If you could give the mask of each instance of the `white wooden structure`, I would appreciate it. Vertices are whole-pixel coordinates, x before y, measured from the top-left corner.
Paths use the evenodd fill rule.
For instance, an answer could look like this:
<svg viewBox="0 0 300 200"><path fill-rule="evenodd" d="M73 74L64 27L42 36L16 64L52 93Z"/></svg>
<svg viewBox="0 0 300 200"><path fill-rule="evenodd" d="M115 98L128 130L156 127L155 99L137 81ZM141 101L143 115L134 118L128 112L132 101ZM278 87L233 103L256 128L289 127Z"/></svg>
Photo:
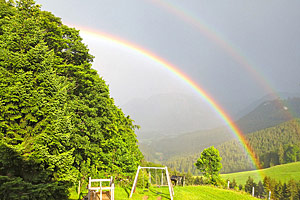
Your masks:
<svg viewBox="0 0 300 200"><path fill-rule="evenodd" d="M97 193L99 193L100 200L104 199L103 198L103 191L109 191L110 193L110 200L114 200L114 189L115 189L112 176L110 179L91 179L91 177L89 177L88 192L88 200L93 200L97 199ZM104 182L109 182L109 186L102 186L103 181ZM92 186L92 183L100 183L96 185L98 186Z"/></svg>
<svg viewBox="0 0 300 200"><path fill-rule="evenodd" d="M135 191L137 184L137 183L139 172L142 169L154 169L165 170L166 178L167 178L167 182L169 189L170 196L171 200L173 200L174 192L173 188L168 171L168 168L166 167L144 167L138 166L137 172L135 177L133 185L131 190L130 197L129 197L130 199ZM150 170L149 172L149 178L151 184L151 179ZM163 179L163 172L162 174L162 181Z"/></svg>

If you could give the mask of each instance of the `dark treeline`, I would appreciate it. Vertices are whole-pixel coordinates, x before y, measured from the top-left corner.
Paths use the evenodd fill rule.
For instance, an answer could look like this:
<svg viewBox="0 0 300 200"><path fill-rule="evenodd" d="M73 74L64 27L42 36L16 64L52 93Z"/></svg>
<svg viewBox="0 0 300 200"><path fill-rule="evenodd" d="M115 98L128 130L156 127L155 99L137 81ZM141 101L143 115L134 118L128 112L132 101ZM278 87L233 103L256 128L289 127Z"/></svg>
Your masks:
<svg viewBox="0 0 300 200"><path fill-rule="evenodd" d="M255 183L253 179L249 176L248 179L246 183L243 188L240 184L238 187L239 189L244 188L245 192L252 194L253 186L254 188L254 195L259 198L268 198L271 192L271 199L285 200L296 199L300 199L300 181L298 180L296 181L292 179L287 182L288 183L282 183L280 180L279 182L269 177L265 177L262 183L260 180L258 183Z"/></svg>
<svg viewBox="0 0 300 200"><path fill-rule="evenodd" d="M200 156L200 152L199 154L186 155L174 157L165 163L166 165L175 171L190 173L194 175L199 175L201 174L194 164Z"/></svg>

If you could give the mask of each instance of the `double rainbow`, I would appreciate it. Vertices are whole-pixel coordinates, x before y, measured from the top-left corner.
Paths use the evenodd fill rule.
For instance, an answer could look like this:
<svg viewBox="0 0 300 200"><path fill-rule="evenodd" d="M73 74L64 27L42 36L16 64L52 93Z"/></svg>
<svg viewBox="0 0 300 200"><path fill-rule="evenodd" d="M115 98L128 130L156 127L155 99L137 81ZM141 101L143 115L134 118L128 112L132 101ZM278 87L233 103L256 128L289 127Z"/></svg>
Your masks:
<svg viewBox="0 0 300 200"><path fill-rule="evenodd" d="M169 71L171 73L175 75L195 91L220 117L228 126L229 128L239 141L243 148L249 156L253 164L257 169L261 169L260 163L258 161L252 149L241 131L230 118L230 117L218 103L203 89L200 86L177 67L144 48L132 43L116 37L99 31L77 26L80 30L86 37L97 38L103 40L108 41L131 50L136 52L139 54L152 60Z"/></svg>
<svg viewBox="0 0 300 200"><path fill-rule="evenodd" d="M262 75L263 73L259 71L260 70L254 66L246 56L244 56L241 50L231 42L218 32L214 31L214 29L209 26L201 19L191 12L177 5L173 1L163 0L151 0L151 2L159 8L165 10L178 18L195 29L197 31L221 48L236 62L240 65L249 73L254 77L256 81L263 89L271 94L273 94L277 97L275 91L266 77Z"/></svg>
<svg viewBox="0 0 300 200"><path fill-rule="evenodd" d="M244 69L255 79L257 84L261 87L270 95L275 99L277 99L276 103L278 107L284 108L285 106L282 100L280 100L280 95L276 91L272 85L270 81L250 60L241 50L223 35L219 32L210 27L210 26L189 10L177 5L175 1L165 0L149 0L152 4L157 6L159 9L163 9L169 13L175 16L179 19L183 21L187 24L194 28L204 36L224 50L228 55ZM293 119L294 117L293 113L289 111L290 112L285 112L287 119Z"/></svg>

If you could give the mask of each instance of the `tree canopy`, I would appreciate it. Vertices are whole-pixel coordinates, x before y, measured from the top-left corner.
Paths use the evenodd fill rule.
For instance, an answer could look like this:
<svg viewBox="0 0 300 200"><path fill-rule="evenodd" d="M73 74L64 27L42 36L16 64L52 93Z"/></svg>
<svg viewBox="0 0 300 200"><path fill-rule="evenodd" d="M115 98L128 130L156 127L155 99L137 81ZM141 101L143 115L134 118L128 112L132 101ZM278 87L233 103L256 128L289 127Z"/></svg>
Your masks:
<svg viewBox="0 0 300 200"><path fill-rule="evenodd" d="M200 156L200 157L195 164L196 167L202 172L204 177L208 178L208 179L212 184L216 184L219 178L219 171L221 170L222 166L221 162L222 158L220 157L219 152L214 146L212 146L208 148L203 150Z"/></svg>
<svg viewBox="0 0 300 200"><path fill-rule="evenodd" d="M110 96L108 87L103 79L91 68L93 57L89 52L87 46L83 44L78 30L63 25L60 19L49 12L41 11L40 6L35 4L33 0L8 1L0 0L0 149L2 157L0 159L0 178L4 177L8 181L14 178L32 184L61 182L72 183L83 180L92 175L98 175L107 176L112 174L119 178L130 176L136 169L142 158L142 154L138 149L136 136L134 132L136 127L129 116L125 116L121 109L117 107ZM20 168L15 159L28 164ZM29 166L38 173L27 173Z"/></svg>

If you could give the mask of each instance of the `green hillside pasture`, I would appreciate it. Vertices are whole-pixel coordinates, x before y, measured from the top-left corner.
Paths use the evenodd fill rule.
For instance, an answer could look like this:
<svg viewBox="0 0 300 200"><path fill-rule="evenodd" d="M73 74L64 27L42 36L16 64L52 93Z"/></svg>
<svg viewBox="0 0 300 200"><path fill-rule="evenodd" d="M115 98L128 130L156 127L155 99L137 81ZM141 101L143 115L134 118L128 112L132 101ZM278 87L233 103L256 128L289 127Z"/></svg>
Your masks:
<svg viewBox="0 0 300 200"><path fill-rule="evenodd" d="M270 168L259 170L248 171L235 173L227 174L222 174L221 176L225 181L228 177L231 180L235 179L238 184L240 184L244 185L246 182L249 176L253 178L256 183L258 183L260 179L261 181L260 173L264 176L268 176L279 181L283 182L287 182L292 179L296 180L300 180L300 170L299 172L300 166L300 162L294 162L296 163L291 163L282 165L278 165Z"/></svg>
<svg viewBox="0 0 300 200"><path fill-rule="evenodd" d="M250 196L250 195L243 192L239 192L231 190L226 190L210 186L187 186L185 187L175 187L174 190L175 195L173 200L229 200L227 199L234 200L252 200L257 199ZM165 200L170 199L168 187L156 188L153 187L146 191L139 189L133 194L132 200L140 200L144 199L153 200L159 200L157 199ZM116 188L115 197L116 200L127 200L130 193L130 189Z"/></svg>

